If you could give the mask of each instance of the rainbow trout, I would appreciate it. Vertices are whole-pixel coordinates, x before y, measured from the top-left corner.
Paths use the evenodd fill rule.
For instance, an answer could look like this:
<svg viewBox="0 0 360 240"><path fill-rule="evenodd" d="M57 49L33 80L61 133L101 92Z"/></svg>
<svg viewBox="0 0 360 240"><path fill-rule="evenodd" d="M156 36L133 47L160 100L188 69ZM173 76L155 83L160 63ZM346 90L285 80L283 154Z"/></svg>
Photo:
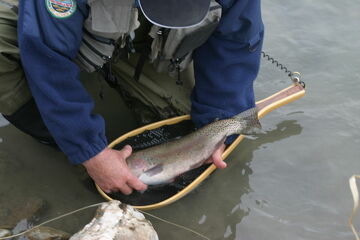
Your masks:
<svg viewBox="0 0 360 240"><path fill-rule="evenodd" d="M198 130L181 138L142 150L133 153L127 160L128 165L133 174L139 178L143 182L148 185L153 185L169 183L178 176L185 172L198 167L202 165L225 140L229 136L235 134L252 134L257 129L262 128L258 120L256 108L252 108L229 119L219 120L209 124Z"/></svg>

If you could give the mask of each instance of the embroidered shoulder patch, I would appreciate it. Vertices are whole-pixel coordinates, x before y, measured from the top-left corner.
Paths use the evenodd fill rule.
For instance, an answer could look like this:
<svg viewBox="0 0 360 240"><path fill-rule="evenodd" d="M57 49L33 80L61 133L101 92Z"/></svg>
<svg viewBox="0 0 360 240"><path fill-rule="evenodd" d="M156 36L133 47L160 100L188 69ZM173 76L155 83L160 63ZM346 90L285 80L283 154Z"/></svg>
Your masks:
<svg viewBox="0 0 360 240"><path fill-rule="evenodd" d="M65 18L69 17L74 13L75 13L77 6L75 0L45 0L47 8L47 9L51 14L53 16L57 18Z"/></svg>

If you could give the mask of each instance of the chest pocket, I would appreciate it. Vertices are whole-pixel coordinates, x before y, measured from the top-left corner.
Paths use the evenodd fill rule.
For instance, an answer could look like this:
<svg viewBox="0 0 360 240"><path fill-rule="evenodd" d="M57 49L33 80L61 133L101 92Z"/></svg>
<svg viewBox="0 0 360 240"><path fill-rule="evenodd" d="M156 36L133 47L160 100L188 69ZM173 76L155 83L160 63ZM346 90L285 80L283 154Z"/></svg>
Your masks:
<svg viewBox="0 0 360 240"><path fill-rule="evenodd" d="M92 72L100 69L113 57L114 51L117 47L121 48L125 46L126 40L131 36L135 29L139 27L138 16L138 11L134 4L134 0L104 0L100 1L96 0L89 0L88 3L90 7L90 13L84 24L84 34L78 55L75 60L82 69L88 72Z"/></svg>
<svg viewBox="0 0 360 240"><path fill-rule="evenodd" d="M188 28L170 29L164 28L154 25L149 34L153 39L151 49L150 60L154 65L158 72L169 72L170 75L174 76L184 70L188 66L192 59L192 54L194 50L204 44L214 31L218 25L221 17L222 9L220 5L214 0L211 3L209 11L204 20L199 24L193 27Z"/></svg>

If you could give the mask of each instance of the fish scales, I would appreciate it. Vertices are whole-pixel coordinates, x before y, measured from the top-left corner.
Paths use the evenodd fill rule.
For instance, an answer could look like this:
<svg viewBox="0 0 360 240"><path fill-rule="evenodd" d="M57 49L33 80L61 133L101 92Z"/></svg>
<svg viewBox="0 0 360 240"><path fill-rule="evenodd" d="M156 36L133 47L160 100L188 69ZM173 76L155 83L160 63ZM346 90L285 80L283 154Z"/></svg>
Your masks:
<svg viewBox="0 0 360 240"><path fill-rule="evenodd" d="M229 136L235 134L245 134L253 131L254 128L260 128L260 124L257 117L257 113L256 109L250 109L232 118L213 122L194 132L181 138L171 141L133 153L127 160L128 165L133 174L146 184L153 185L168 183L181 174L203 164L224 141Z"/></svg>

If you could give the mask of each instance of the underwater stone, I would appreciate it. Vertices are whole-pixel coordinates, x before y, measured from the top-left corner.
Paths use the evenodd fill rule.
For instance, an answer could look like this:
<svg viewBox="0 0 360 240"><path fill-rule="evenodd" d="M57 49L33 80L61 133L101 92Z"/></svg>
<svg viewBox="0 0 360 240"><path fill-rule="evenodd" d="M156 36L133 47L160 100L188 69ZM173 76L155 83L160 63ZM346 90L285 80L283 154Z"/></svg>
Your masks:
<svg viewBox="0 0 360 240"><path fill-rule="evenodd" d="M33 197L25 198L15 202L5 198L1 198L0 194L0 204L1 208L0 215L0 219L1 227L4 228L3 224L4 225L10 229L16 226L21 220L34 218L45 206L45 200L37 197Z"/></svg>
<svg viewBox="0 0 360 240"><path fill-rule="evenodd" d="M30 240L67 240L69 239L71 235L67 233L60 230L55 229L50 227L45 227L44 226L36 228L30 232L26 234L26 237Z"/></svg>

